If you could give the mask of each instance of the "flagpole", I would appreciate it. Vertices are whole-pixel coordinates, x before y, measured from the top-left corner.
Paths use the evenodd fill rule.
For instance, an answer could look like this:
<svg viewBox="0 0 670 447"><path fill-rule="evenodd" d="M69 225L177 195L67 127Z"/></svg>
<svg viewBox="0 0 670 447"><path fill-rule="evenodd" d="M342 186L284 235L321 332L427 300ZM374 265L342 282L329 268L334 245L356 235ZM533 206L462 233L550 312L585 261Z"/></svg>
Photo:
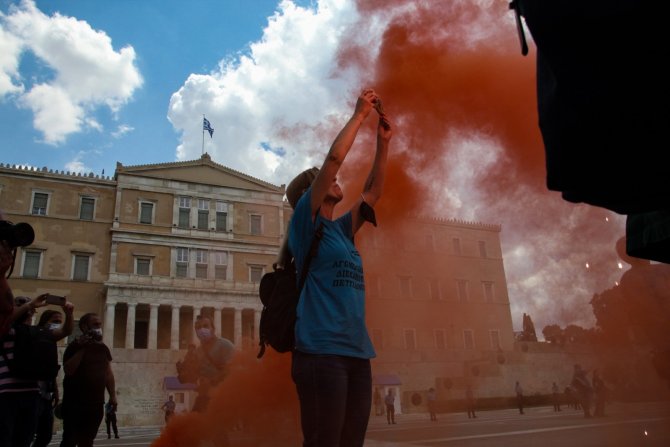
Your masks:
<svg viewBox="0 0 670 447"><path fill-rule="evenodd" d="M205 116L203 113L203 119L201 127L202 127L202 146L201 155L204 155L204 130L205 132L204 125Z"/></svg>

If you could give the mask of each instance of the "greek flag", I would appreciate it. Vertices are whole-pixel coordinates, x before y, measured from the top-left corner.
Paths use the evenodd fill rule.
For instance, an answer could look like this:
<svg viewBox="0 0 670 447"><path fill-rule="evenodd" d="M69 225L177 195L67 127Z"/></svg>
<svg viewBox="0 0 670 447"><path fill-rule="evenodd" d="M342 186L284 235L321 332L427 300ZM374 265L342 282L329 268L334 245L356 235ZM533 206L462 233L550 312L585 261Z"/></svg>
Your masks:
<svg viewBox="0 0 670 447"><path fill-rule="evenodd" d="M209 132L211 139L213 136L214 130L211 126L210 121L203 117L203 130L205 130Z"/></svg>

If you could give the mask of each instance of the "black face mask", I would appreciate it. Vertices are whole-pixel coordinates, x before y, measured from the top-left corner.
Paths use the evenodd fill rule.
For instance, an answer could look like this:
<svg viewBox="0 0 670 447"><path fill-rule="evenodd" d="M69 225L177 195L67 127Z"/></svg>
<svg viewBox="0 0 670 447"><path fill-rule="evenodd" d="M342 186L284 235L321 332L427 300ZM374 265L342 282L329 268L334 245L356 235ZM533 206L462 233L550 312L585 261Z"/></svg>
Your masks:
<svg viewBox="0 0 670 447"><path fill-rule="evenodd" d="M95 341L102 341L102 334L100 330L94 329L89 329L86 334L87 336Z"/></svg>

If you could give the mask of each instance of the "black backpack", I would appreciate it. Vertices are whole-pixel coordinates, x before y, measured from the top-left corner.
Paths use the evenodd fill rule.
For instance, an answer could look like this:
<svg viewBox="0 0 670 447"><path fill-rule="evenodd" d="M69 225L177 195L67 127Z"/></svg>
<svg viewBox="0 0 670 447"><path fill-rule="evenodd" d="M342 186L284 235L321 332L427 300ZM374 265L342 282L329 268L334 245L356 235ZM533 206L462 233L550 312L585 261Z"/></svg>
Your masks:
<svg viewBox="0 0 670 447"><path fill-rule="evenodd" d="M57 346L51 331L41 327L22 324L14 324L14 339L13 358L8 358L4 343L0 343L0 352L6 360L9 369L13 377L21 379L44 380L51 380L55 378L59 370Z"/></svg>
<svg viewBox="0 0 670 447"><path fill-rule="evenodd" d="M304 284L311 261L316 255L323 230L322 222L315 234L302 270L299 285L297 283L297 271L293 260L283 269L279 269L274 264L273 271L267 273L262 277L259 287L259 294L263 307L259 327L259 344L260 348L257 358L261 358L264 354L267 344L280 353L292 351L295 343L295 338L294 334L296 318L296 312L302 288Z"/></svg>

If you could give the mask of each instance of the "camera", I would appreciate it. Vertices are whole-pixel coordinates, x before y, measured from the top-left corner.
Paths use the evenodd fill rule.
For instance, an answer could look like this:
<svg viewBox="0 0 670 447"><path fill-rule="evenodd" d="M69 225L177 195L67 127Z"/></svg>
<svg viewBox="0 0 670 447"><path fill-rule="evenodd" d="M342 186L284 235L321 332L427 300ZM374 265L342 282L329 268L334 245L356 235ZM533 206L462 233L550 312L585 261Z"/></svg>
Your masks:
<svg viewBox="0 0 670 447"><path fill-rule="evenodd" d="M32 226L27 223L23 223L13 224L12 222L4 220L0 220L0 240L6 241L10 248L24 247L30 245L34 240L35 235Z"/></svg>

